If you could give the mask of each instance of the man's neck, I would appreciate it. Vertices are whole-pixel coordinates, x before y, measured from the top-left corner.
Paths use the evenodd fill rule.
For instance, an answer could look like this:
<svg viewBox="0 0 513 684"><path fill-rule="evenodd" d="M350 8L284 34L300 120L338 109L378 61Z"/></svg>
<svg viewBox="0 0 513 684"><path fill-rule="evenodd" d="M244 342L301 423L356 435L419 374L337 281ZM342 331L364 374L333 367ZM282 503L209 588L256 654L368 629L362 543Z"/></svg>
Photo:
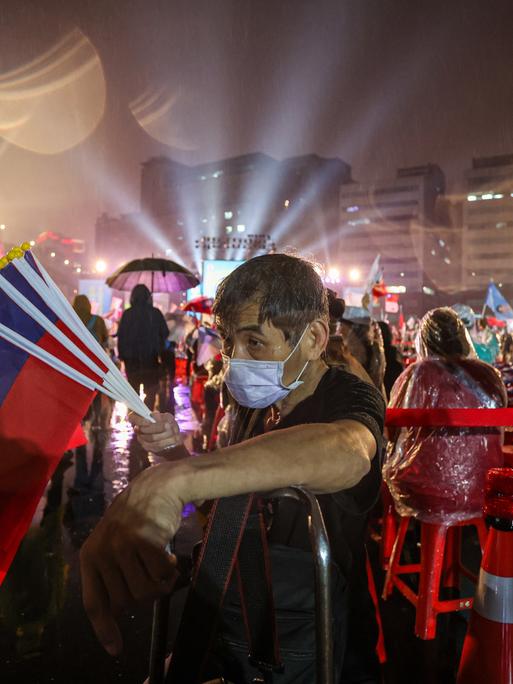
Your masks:
<svg viewBox="0 0 513 684"><path fill-rule="evenodd" d="M328 369L328 367L324 361L320 359L319 360L310 362L301 378L303 382L299 387L292 391L282 400L275 403L282 417L287 415L302 401L313 394L323 376Z"/></svg>

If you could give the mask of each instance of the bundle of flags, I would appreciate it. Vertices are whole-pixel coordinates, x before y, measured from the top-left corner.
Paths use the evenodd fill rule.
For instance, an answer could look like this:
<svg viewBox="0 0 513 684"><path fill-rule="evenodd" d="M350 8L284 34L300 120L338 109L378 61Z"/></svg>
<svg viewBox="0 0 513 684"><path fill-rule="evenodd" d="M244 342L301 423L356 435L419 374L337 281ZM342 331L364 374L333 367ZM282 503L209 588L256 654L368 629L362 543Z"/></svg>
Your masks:
<svg viewBox="0 0 513 684"><path fill-rule="evenodd" d="M83 437L80 425L97 391L124 403L133 411L146 418L151 419L149 410L84 324L42 265L31 252L29 243L24 243L21 247L12 249L7 256L0 259L0 585L3 580L21 540L29 527L38 503L60 459L66 450L78 445Z"/></svg>

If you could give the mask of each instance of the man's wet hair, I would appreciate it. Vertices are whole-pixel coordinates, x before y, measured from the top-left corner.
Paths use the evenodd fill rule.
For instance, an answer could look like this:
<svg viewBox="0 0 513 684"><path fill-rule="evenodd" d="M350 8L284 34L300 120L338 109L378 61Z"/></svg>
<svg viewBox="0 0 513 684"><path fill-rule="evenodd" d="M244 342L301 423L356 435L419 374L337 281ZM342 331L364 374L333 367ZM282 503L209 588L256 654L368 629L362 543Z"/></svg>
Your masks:
<svg viewBox="0 0 513 684"><path fill-rule="evenodd" d="M254 301L259 307L258 324L269 322L284 333L285 338L291 347L296 345L308 324L317 319L329 320L327 293L320 277L310 262L300 258L284 254L268 254L251 259L239 267L221 281L216 293L213 310L219 330L224 337L232 335L238 323L241 309Z"/></svg>

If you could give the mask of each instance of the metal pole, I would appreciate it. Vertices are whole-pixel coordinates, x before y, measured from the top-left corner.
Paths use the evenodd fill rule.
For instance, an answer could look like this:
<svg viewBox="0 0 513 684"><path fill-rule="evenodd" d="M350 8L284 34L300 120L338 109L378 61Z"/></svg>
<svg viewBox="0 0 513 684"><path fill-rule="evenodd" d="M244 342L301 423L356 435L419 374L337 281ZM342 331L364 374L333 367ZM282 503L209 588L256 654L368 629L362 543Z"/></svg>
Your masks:
<svg viewBox="0 0 513 684"><path fill-rule="evenodd" d="M277 498L286 497L301 500L306 503L309 509L309 532L314 557L315 569L316 593L316 684L334 684L334 666L331 585L331 575L330 571L331 555L329 541L321 509L317 499L312 493L299 487L290 487L272 493L269 498Z"/></svg>
<svg viewBox="0 0 513 684"><path fill-rule="evenodd" d="M151 643L150 658L149 684L164 684L165 676L165 667L167 640L168 621L169 615L170 599L171 595L167 595L154 602Z"/></svg>

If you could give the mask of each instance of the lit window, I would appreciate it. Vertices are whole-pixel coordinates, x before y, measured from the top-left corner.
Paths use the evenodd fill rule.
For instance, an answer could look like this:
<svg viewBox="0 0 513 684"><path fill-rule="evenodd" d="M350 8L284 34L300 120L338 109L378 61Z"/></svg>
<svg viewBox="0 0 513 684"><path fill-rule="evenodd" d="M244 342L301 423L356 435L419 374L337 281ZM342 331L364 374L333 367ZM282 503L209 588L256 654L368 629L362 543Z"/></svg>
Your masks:
<svg viewBox="0 0 513 684"><path fill-rule="evenodd" d="M349 213L354 213L359 211L359 207L355 205L349 207L345 210Z"/></svg>
<svg viewBox="0 0 513 684"><path fill-rule="evenodd" d="M237 231L240 232L244 232L246 227L245 224L238 224L237 227Z"/></svg>
<svg viewBox="0 0 513 684"><path fill-rule="evenodd" d="M504 198L504 195L500 193L498 194L494 194L493 198L496 199L500 199Z"/></svg>
<svg viewBox="0 0 513 684"><path fill-rule="evenodd" d="M494 195L491 193L485 193L487 194L483 194L482 197L483 200L489 200L493 199Z"/></svg>
<svg viewBox="0 0 513 684"><path fill-rule="evenodd" d="M469 195L468 194L467 199L469 202L475 201L479 198L475 195Z"/></svg>
<svg viewBox="0 0 513 684"><path fill-rule="evenodd" d="M231 225L227 225L229 226L226 226L226 232L228 233L232 233L233 231L233 227Z"/></svg>
<svg viewBox="0 0 513 684"><path fill-rule="evenodd" d="M366 218L362 218L360 219L352 220L348 221L348 225L354 226L361 225L365 225L370 224L370 219Z"/></svg>
<svg viewBox="0 0 513 684"><path fill-rule="evenodd" d="M231 211L225 211L224 214L224 218L227 219L231 219L233 216L233 212Z"/></svg>

